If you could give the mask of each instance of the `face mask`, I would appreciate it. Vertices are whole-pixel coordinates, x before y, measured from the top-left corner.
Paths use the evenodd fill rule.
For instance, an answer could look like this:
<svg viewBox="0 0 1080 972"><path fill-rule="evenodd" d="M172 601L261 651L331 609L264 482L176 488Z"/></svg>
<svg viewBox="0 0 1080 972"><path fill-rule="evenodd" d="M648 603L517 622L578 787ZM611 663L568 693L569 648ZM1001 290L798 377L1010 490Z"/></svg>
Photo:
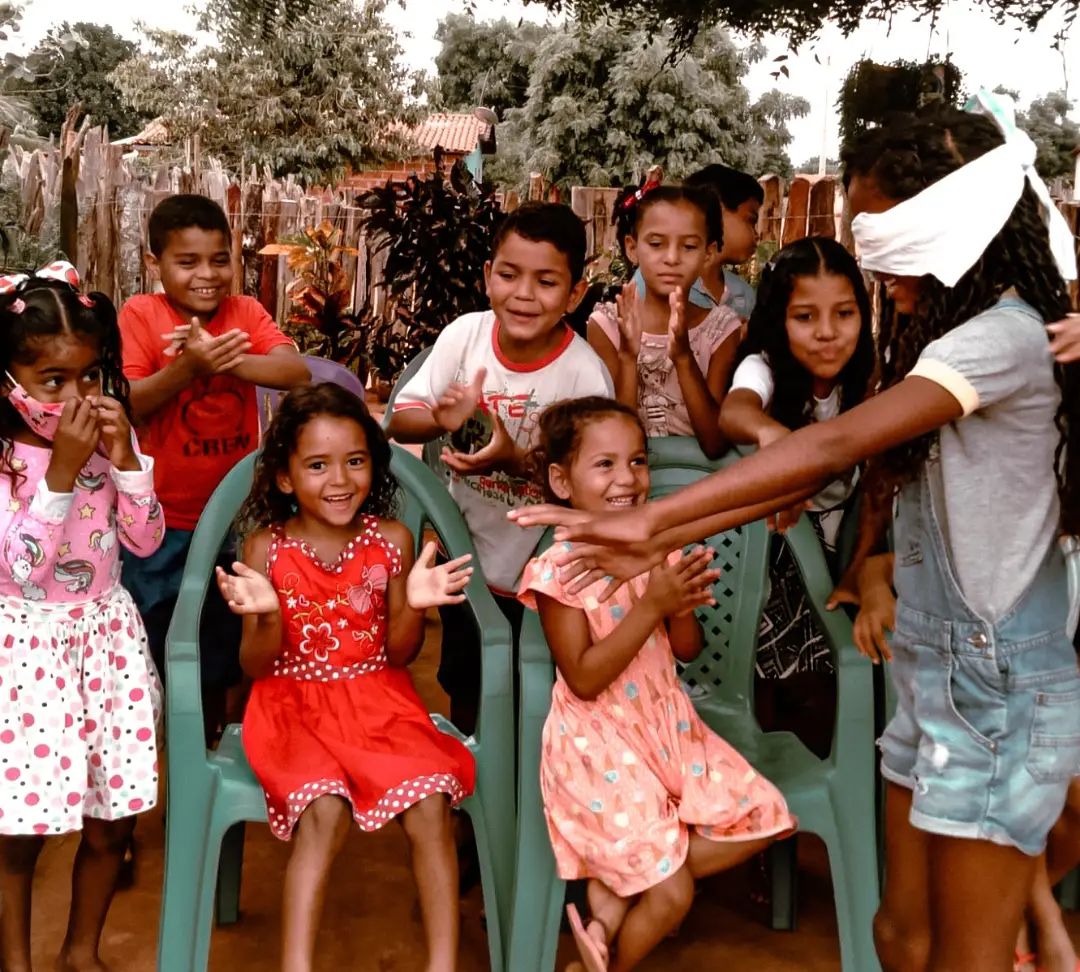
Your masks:
<svg viewBox="0 0 1080 972"><path fill-rule="evenodd" d="M8 396L8 400L33 432L50 442L54 439L65 402L44 403L30 396L21 385L10 374L5 373L12 386Z"/></svg>

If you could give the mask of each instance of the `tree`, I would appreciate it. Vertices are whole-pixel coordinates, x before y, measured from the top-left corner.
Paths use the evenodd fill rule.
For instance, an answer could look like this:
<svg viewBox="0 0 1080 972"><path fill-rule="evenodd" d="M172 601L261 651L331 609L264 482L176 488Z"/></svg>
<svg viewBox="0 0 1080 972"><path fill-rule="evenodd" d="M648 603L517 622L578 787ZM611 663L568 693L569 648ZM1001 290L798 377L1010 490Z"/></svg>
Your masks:
<svg viewBox="0 0 1080 972"><path fill-rule="evenodd" d="M400 64L401 49L393 30L382 17L387 0L366 0L360 5L318 3L281 24L269 38L237 29L237 13L227 0L216 0L205 10L200 27L217 39L215 44L201 46L190 36L167 31L146 31L147 49L118 67L111 77L132 107L160 116L174 138L199 134L202 150L234 168L266 165L276 175L295 173L314 182L334 178L348 168L404 156L409 149L405 125L414 120L421 79Z"/></svg>
<svg viewBox="0 0 1080 972"><path fill-rule="evenodd" d="M1075 161L1072 152L1080 143L1080 124L1067 116L1073 105L1063 91L1056 91L1032 101L1026 112L1016 111L1016 124L1034 140L1037 149L1036 168L1040 175L1047 180L1063 177L1071 177L1074 172Z"/></svg>
<svg viewBox="0 0 1080 972"><path fill-rule="evenodd" d="M587 23L612 22L622 29L641 29L652 35L668 28L677 49L687 50L698 33L718 25L758 36L768 33L783 33L796 45L814 36L827 21L837 24L846 35L866 20L887 20L907 10L932 18L947 6L948 0L811 0L637 0L526 0L542 4L552 11L564 11ZM1080 0L984 0L980 7L1000 22L1011 22L1033 31L1052 8L1061 7L1070 23L1080 9Z"/></svg>
<svg viewBox="0 0 1080 972"><path fill-rule="evenodd" d="M526 105L508 113L508 123L500 129L500 155L520 177L535 169L557 184L616 185L635 183L652 165L661 165L670 177L678 178L716 160L759 174L768 165L791 171L784 150L791 137L783 123L810 110L807 102L772 91L753 105L742 81L753 59L761 57L761 47L739 50L724 30L702 32L686 55L672 62L672 40L666 32L650 39L643 31L626 32L609 23L573 24L553 31L536 51Z"/></svg>
<svg viewBox="0 0 1080 972"><path fill-rule="evenodd" d="M820 156L816 155L810 158L795 169L796 173L816 175L819 171ZM838 159L828 158L826 160L825 173L831 175L840 175L841 166Z"/></svg>
<svg viewBox="0 0 1080 972"><path fill-rule="evenodd" d="M465 110L481 105L492 108L501 118L508 109L521 107L526 101L531 66L540 43L552 32L550 27L524 22L515 26L504 18L496 21L478 22L470 14L451 14L439 23L435 37L443 45L436 58L438 102L450 110Z"/></svg>
<svg viewBox="0 0 1080 972"><path fill-rule="evenodd" d="M132 134L141 128L149 117L133 110L123 102L119 91L109 79L110 73L121 63L136 54L136 45L116 34L111 27L79 22L72 26L66 23L52 28L31 53L37 74L25 88L25 99L39 120L39 130L46 134L59 134L68 108L79 101L94 125L107 124L113 136ZM74 34L78 42L71 42Z"/></svg>

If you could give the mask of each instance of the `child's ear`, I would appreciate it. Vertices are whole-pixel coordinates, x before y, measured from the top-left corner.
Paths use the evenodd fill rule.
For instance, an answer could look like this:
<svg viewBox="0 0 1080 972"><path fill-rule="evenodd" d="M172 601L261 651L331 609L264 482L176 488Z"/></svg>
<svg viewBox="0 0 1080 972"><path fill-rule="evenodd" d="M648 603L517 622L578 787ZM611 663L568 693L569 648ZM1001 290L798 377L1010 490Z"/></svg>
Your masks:
<svg viewBox="0 0 1080 972"><path fill-rule="evenodd" d="M586 279L582 278L572 287L568 297L566 313L572 313L578 306L588 290L589 285Z"/></svg>
<svg viewBox="0 0 1080 972"><path fill-rule="evenodd" d="M638 265L637 254L637 244L635 238L631 235L627 235L624 240L624 248L628 261L636 266Z"/></svg>
<svg viewBox="0 0 1080 972"><path fill-rule="evenodd" d="M484 265L483 269L485 289L485 293L490 297L490 279L492 267L492 260L487 260Z"/></svg>
<svg viewBox="0 0 1080 972"><path fill-rule="evenodd" d="M548 480L551 490L555 496L562 500L567 501L570 497L570 489L568 476L568 472L561 465L555 464L551 464L548 470Z"/></svg>
<svg viewBox="0 0 1080 972"><path fill-rule="evenodd" d="M278 472L275 478L278 489L283 493L288 495L294 493L294 488L290 478L287 472Z"/></svg>
<svg viewBox="0 0 1080 972"><path fill-rule="evenodd" d="M144 262L149 275L153 279L160 279L160 266L158 258L154 254L148 250L145 255Z"/></svg>

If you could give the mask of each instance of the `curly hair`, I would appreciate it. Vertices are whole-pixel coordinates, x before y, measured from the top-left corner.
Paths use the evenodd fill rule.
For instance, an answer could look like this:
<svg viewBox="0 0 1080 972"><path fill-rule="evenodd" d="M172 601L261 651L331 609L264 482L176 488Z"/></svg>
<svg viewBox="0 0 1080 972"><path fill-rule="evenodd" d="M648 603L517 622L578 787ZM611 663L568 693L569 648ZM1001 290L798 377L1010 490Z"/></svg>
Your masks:
<svg viewBox="0 0 1080 972"><path fill-rule="evenodd" d="M969 271L951 289L930 275L921 278L915 312L907 318L888 305L883 305L878 353L882 388L898 384L909 373L927 345L960 324L990 308L1011 288L1047 322L1065 316L1070 304L1067 287L1051 255L1048 233L1037 196L1027 184L1007 221ZM883 195L898 200L908 199L955 170L1003 144L1003 136L990 118L942 107L924 115L899 115L885 126L867 131L842 149L845 187L856 177L871 180ZM1055 377L1063 395L1055 421L1061 437L1056 468L1064 528L1070 533L1080 533L1080 392L1077 365L1055 367ZM915 476L928 455L935 433L890 449L880 460L877 490L884 497Z"/></svg>
<svg viewBox="0 0 1080 972"><path fill-rule="evenodd" d="M661 203L675 204L685 202L698 209L703 215L705 220L707 243L715 243L718 250L723 246L723 218L719 195L709 187L702 185L659 185L642 192L636 187L626 187L617 196L613 209L612 221L616 228L617 239L624 262L629 262L624 241L629 237L636 238L645 214L654 206Z"/></svg>
<svg viewBox="0 0 1080 972"><path fill-rule="evenodd" d="M12 371L12 365L32 365L50 339L64 335L73 336L83 343L93 343L98 350L103 393L119 401L130 418L129 384L122 371L121 337L115 307L107 295L97 291L83 296L67 282L31 276L12 291L0 296L0 380ZM0 400L0 470L19 481L12 464L14 437L23 427L22 420L5 395Z"/></svg>
<svg viewBox="0 0 1080 972"><path fill-rule="evenodd" d="M255 466L252 488L237 517L237 530L243 537L269 525L282 525L296 513L294 496L282 491L277 482L279 474L288 473L289 459L295 451L302 430L310 421L322 415L354 420L364 432L372 466L371 488L359 511L377 517L394 518L397 508L398 484L390 469L391 448L381 427L358 396L333 382L297 386L285 396L267 430Z"/></svg>
<svg viewBox="0 0 1080 972"><path fill-rule="evenodd" d="M550 487L549 468L554 465L564 466L572 462L580 446L585 429L590 423L613 416L625 416L640 430L643 440L647 441L646 432L637 411L613 399L599 396L587 396L580 398L563 400L552 404L543 411L538 422L536 443L526 458L525 468L530 478L543 489L547 502L566 505L565 500L555 495Z"/></svg>
<svg viewBox="0 0 1080 972"><path fill-rule="evenodd" d="M775 393L770 406L770 415L792 431L807 424L812 418L813 398L813 377L791 352L786 322L790 300L797 278L832 275L846 278L850 281L861 320L860 331L854 352L837 377L842 412L864 401L875 367L875 356L870 299L854 257L836 240L823 237L808 237L788 245L775 255L763 272L754 309L748 323L747 335L737 354L737 363L754 353L765 356L775 377Z"/></svg>

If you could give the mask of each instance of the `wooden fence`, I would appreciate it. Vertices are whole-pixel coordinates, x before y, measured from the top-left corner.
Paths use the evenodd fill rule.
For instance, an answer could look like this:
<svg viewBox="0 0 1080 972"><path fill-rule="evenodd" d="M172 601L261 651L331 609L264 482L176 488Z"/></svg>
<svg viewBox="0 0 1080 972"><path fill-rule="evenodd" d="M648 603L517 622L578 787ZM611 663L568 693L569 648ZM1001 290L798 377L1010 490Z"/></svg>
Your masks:
<svg viewBox="0 0 1080 972"><path fill-rule="evenodd" d="M150 165L108 141L106 131L66 126L59 147L29 152L12 145L5 166L5 176L19 187L20 225L25 233L40 236L60 222L62 238L87 287L104 292L117 302L155 287L145 265L146 229L149 212L164 198L178 192L199 192L217 201L228 215L233 241L234 291L256 295L280 323L289 311L285 289L291 278L283 257L259 257L259 248L326 221L342 230L342 244L357 249L358 256L345 258L356 312L381 311L386 296L378 285L386 255L372 253L363 233L358 189L306 190L291 179L274 179L267 173L248 172L238 183L213 162L200 163L196 152L188 168ZM788 185L774 175L762 179L765 198L758 224L762 240L783 245L811 234L831 236L851 247L850 229L843 211L843 193L835 176L798 176ZM617 246L611 213L619 190L577 186L571 192L570 205L585 222L593 273L604 271ZM528 195L533 198L552 198L539 176L532 178ZM1062 203L1062 208L1076 233L1080 203ZM507 210L517 206L517 195L509 192L501 202Z"/></svg>

